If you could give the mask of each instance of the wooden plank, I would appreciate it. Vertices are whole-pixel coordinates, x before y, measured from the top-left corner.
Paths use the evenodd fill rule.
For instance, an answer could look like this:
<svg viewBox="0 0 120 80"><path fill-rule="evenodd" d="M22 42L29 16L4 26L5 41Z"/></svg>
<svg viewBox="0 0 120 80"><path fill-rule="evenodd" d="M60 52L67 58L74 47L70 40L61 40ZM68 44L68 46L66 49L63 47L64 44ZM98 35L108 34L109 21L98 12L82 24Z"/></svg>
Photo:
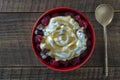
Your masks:
<svg viewBox="0 0 120 80"><path fill-rule="evenodd" d="M31 31L34 23L40 15L42 13L0 13L0 65L1 67L8 66L43 66L36 58L33 53L31 46L30 38L31 34ZM119 24L120 18L120 13L115 13L115 15L112 23L109 25L108 30L108 52L109 66L113 67L114 66L120 66L120 62L119 58L120 54L120 42L120 26L119 28L120 22ZM104 66L104 44L102 32L103 31L101 25L99 25L95 19L94 14L93 12L89 13L85 13L88 18L89 18L93 25L95 30L96 36L96 44L95 49L93 54L86 64L84 66L92 67L96 66L97 67Z"/></svg>
<svg viewBox="0 0 120 80"><path fill-rule="evenodd" d="M10 80L8 79L13 80L67 80L65 79L70 80L89 80L87 79L92 80L104 80L103 68L101 67L86 67L80 68L76 70L69 72L59 72L51 70L47 68L42 67L34 68L29 67L27 68L23 68L21 67L17 68L13 67L15 68L3 68L1 69L0 67L0 80ZM120 67L109 67L109 74L108 79L105 80L119 80L120 78Z"/></svg>
<svg viewBox="0 0 120 80"><path fill-rule="evenodd" d="M35 57L32 50L31 46L31 42L30 37L31 39L31 33L32 27L37 18L40 14L38 13L39 14L35 13L37 14L22 13L18 14L19 13L10 14L12 13L7 14L9 13L4 14L6 13L1 13L0 16L0 66L15 65L13 66L24 65L31 65L35 64L37 66L39 63L37 59Z"/></svg>
<svg viewBox="0 0 120 80"><path fill-rule="evenodd" d="M115 11L116 12L120 12L120 1L118 0L80 0L82 1L76 0L58 0L60 1L56 0L0 0L0 12L43 12L49 9L57 7L62 7L60 6L64 7L68 7L75 8L83 12L94 12L95 8L100 4L101 4L105 3L110 4L114 7Z"/></svg>

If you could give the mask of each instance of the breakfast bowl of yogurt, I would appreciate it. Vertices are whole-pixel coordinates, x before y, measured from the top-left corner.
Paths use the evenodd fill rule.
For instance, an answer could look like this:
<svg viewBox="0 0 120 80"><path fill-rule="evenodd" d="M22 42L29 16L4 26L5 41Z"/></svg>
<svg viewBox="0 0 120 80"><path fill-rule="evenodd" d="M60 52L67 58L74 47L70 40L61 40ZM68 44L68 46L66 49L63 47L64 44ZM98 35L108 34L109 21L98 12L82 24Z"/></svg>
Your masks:
<svg viewBox="0 0 120 80"><path fill-rule="evenodd" d="M95 35L93 27L89 20L84 14L77 10L70 8L62 7L58 7L60 8L55 8L47 11L41 15L35 23L32 30L32 36L31 40L32 42L32 46L33 50L39 61L49 68L53 70L65 72L66 71L70 71L76 69L80 67L89 59L93 52L95 44Z"/></svg>

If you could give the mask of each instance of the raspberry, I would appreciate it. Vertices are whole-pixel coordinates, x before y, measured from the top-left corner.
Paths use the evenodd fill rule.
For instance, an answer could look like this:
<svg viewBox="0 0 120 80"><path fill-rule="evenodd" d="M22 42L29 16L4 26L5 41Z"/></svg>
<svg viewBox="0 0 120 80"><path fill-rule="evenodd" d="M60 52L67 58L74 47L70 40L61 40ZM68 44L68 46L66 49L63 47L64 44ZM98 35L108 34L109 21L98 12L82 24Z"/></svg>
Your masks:
<svg viewBox="0 0 120 80"><path fill-rule="evenodd" d="M88 25L83 19L83 27L86 29Z"/></svg>
<svg viewBox="0 0 120 80"><path fill-rule="evenodd" d="M36 49L40 52L41 51L40 46L40 44L36 44Z"/></svg>
<svg viewBox="0 0 120 80"><path fill-rule="evenodd" d="M87 34L88 39L91 39L91 33L87 30L86 36Z"/></svg>
<svg viewBox="0 0 120 80"><path fill-rule="evenodd" d="M51 60L50 63L50 65L55 67L59 66L59 63L57 61L53 60Z"/></svg>
<svg viewBox="0 0 120 80"><path fill-rule="evenodd" d="M52 16L53 17L59 16L59 13L53 13Z"/></svg>
<svg viewBox="0 0 120 80"><path fill-rule="evenodd" d="M65 12L64 16L65 14L65 16L69 16L73 17L74 14L71 12Z"/></svg>
<svg viewBox="0 0 120 80"><path fill-rule="evenodd" d="M88 54L88 50L86 50L80 55L80 59L83 60L84 60L84 59Z"/></svg>
<svg viewBox="0 0 120 80"><path fill-rule="evenodd" d="M48 51L49 53L49 50L47 49L43 49L42 52L45 56Z"/></svg>
<svg viewBox="0 0 120 80"><path fill-rule="evenodd" d="M88 24L83 20L82 21L80 15L77 15L76 14L75 19L79 24L79 26L84 27L84 29L86 29Z"/></svg>
<svg viewBox="0 0 120 80"><path fill-rule="evenodd" d="M91 40L87 40L87 45L88 47L91 46Z"/></svg>
<svg viewBox="0 0 120 80"><path fill-rule="evenodd" d="M45 58L46 62L48 62L49 65L50 63L50 61L53 60L50 56L47 56L46 60Z"/></svg>
<svg viewBox="0 0 120 80"><path fill-rule="evenodd" d="M84 29L86 29L88 24L83 20L79 20L79 26L84 27Z"/></svg>
<svg viewBox="0 0 120 80"><path fill-rule="evenodd" d="M79 63L80 63L80 58L79 57L75 57L74 59L73 57L72 63L73 61L73 65L75 65Z"/></svg>
<svg viewBox="0 0 120 80"><path fill-rule="evenodd" d="M50 16L48 16L44 17L41 21L41 23L43 26L47 26L49 22L50 18Z"/></svg>
<svg viewBox="0 0 120 80"><path fill-rule="evenodd" d="M35 41L36 43L40 43L42 39L42 36L41 35L37 35L36 37L35 35Z"/></svg>
<svg viewBox="0 0 120 80"><path fill-rule="evenodd" d="M81 19L80 15L76 15L74 19L79 22Z"/></svg>
<svg viewBox="0 0 120 80"><path fill-rule="evenodd" d="M68 65L68 61L59 61L60 66L63 67L67 67Z"/></svg>

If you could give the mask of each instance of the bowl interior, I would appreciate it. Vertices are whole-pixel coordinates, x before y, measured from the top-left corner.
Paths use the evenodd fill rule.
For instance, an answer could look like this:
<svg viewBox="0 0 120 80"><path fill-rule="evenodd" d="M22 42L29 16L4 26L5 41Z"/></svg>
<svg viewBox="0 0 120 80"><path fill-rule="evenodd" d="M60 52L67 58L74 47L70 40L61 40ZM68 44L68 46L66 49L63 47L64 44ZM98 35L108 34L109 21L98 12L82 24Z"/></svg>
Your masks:
<svg viewBox="0 0 120 80"><path fill-rule="evenodd" d="M32 47L35 54L40 61L49 68L54 69L52 70L63 71L70 71L75 69L83 65L90 57L93 52L95 44L95 35L93 27L89 20L87 19L85 15L78 11L74 9L70 8L62 7L58 7L60 8L56 8L49 10L41 15L36 22L33 27L32 32ZM88 26L86 30L86 34L88 35L88 40L90 43L91 44L87 46L87 50L84 51L80 56L80 64L73 66L62 68L64 67L61 68L60 66L59 68L57 67L50 66L47 62L42 59L41 58L39 54L40 52L37 51L35 46L34 37L34 32L37 26L41 23L41 19L46 16L49 15L51 15L55 13L60 13L61 15L65 12L69 12L69 11L74 13L75 14L80 15L82 19L83 19L87 22Z"/></svg>

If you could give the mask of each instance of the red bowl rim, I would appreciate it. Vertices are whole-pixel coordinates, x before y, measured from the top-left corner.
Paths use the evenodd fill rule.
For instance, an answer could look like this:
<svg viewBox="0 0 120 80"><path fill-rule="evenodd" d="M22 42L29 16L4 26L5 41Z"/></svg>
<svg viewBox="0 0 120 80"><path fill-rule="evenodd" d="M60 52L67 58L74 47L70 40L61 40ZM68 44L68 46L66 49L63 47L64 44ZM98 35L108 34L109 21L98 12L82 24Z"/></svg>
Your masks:
<svg viewBox="0 0 120 80"><path fill-rule="evenodd" d="M96 38L95 37L95 33L92 25L89 20L84 14L77 10L72 8L64 7L56 7L58 8L53 8L47 11L40 16L35 23L32 30L31 40L32 46L33 51L36 56L40 62L49 68L56 71L65 72L74 70L80 67L87 62L87 61L93 53L95 45ZM74 66L71 68L65 69L67 68L63 69L62 67L62 69L53 67L48 64L44 62L43 61L37 54L37 52L36 52L33 40L34 32L35 28L37 27L39 22L44 15L45 17L45 15L55 11L59 11L60 10L67 10L77 13L83 17L86 21L91 29L92 39L92 46L91 50L87 56L81 64Z"/></svg>

